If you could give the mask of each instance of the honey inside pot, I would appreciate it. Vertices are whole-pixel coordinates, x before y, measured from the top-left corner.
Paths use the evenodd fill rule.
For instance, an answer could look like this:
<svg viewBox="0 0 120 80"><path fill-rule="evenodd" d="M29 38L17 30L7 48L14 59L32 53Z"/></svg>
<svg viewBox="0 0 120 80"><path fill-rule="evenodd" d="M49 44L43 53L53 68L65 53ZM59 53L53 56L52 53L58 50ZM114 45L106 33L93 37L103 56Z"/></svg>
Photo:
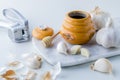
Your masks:
<svg viewBox="0 0 120 80"><path fill-rule="evenodd" d="M87 17L86 16L86 15L79 12L72 12L68 14L71 18L80 19Z"/></svg>
<svg viewBox="0 0 120 80"><path fill-rule="evenodd" d="M93 22L92 22L90 14L84 11L72 11L68 13L67 13L63 22L62 26L60 30L60 33L64 39L68 42L72 44L84 44L86 43L91 39L95 32L95 29L93 25Z"/></svg>

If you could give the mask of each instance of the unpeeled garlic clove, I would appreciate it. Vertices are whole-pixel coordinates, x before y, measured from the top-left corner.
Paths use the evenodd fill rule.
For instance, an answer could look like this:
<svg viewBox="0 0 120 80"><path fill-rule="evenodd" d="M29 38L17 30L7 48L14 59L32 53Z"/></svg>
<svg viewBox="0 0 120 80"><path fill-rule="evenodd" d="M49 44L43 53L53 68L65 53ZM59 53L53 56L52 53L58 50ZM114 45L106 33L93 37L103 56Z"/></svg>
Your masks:
<svg viewBox="0 0 120 80"><path fill-rule="evenodd" d="M37 56L32 57L34 58L29 58L28 61L28 66L34 69L36 69L40 68L41 64L41 57Z"/></svg>
<svg viewBox="0 0 120 80"><path fill-rule="evenodd" d="M81 45L76 45L72 46L70 50L70 54L74 54L72 55L80 53L80 51Z"/></svg>
<svg viewBox="0 0 120 80"><path fill-rule="evenodd" d="M25 54L24 58L25 62L25 64L29 67L33 69L37 69L41 67L42 59L43 58L39 55L35 54L31 54L27 55Z"/></svg>
<svg viewBox="0 0 120 80"><path fill-rule="evenodd" d="M95 63L91 65L91 69L94 70L105 73L112 73L112 66L109 60L104 58L100 58L102 59L98 59Z"/></svg>
<svg viewBox="0 0 120 80"><path fill-rule="evenodd" d="M86 48L81 48L81 55L87 57L87 59L90 55L90 53L88 49Z"/></svg>
<svg viewBox="0 0 120 80"><path fill-rule="evenodd" d="M66 54L67 56L67 51L68 49L66 43L62 42L59 42L57 46L57 51L60 53Z"/></svg>

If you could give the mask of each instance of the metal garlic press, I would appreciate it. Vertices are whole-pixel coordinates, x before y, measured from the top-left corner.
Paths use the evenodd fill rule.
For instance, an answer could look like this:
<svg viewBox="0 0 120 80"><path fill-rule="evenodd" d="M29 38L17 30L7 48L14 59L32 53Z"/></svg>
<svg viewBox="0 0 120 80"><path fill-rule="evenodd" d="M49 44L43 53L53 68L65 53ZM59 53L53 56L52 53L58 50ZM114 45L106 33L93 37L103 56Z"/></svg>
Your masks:
<svg viewBox="0 0 120 80"><path fill-rule="evenodd" d="M29 29L28 24L28 20L23 17L18 11L12 8L8 9L4 9L3 12L3 16L7 19L5 20L0 20L0 27L2 27L8 29L8 35L10 39L14 42L21 42L28 41L30 38Z"/></svg>

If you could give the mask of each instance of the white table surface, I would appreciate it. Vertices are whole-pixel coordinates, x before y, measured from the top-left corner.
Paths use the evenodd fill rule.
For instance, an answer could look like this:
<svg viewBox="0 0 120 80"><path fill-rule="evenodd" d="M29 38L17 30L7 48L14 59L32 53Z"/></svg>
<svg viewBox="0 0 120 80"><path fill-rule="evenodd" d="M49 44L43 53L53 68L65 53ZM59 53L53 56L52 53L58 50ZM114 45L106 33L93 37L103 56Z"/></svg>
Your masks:
<svg viewBox="0 0 120 80"><path fill-rule="evenodd" d="M118 17L120 13L120 10L118 10L118 7L120 7L119 2L120 4L119 0L58 0L19 0L0 0L0 19L3 19L2 14L2 9L7 8L14 8L18 10L28 18L30 23L30 29L31 31L34 26L42 25L40 24L46 24L52 27L57 30L59 29L62 23L65 13L72 10L84 10L89 11L95 7L95 6L99 6L105 10L110 12L110 14L114 17ZM11 60L10 57L11 54L14 54L18 56L23 54L25 53L36 52L36 51L33 46L31 41L23 43L14 43L8 38L6 30L0 28L0 67L4 65L7 62ZM110 75L100 73L92 71L89 66L92 62L88 63L71 67L69 67L63 68L61 73L58 77L57 80L97 80L113 80L108 76ZM115 76L115 80L120 80L120 56L116 56L108 59L112 62L113 68L113 72ZM44 61L40 72L50 68L51 66L47 63Z"/></svg>

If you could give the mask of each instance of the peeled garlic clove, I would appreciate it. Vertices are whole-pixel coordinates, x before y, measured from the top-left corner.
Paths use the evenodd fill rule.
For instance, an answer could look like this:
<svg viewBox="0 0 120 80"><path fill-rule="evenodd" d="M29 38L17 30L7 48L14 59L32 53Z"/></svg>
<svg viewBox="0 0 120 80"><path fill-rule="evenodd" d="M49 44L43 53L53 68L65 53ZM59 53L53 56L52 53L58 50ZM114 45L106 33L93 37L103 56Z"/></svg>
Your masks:
<svg viewBox="0 0 120 80"><path fill-rule="evenodd" d="M87 59L90 55L90 53L88 49L86 48L81 48L81 55L87 57Z"/></svg>
<svg viewBox="0 0 120 80"><path fill-rule="evenodd" d="M80 53L80 51L81 45L76 45L72 46L70 50L70 54L76 54Z"/></svg>
<svg viewBox="0 0 120 80"><path fill-rule="evenodd" d="M91 65L91 69L94 70L101 72L107 73L111 73L112 71L112 66L109 60L104 58L100 58L102 59L98 59L95 63Z"/></svg>
<svg viewBox="0 0 120 80"><path fill-rule="evenodd" d="M57 46L57 51L60 53L67 54L67 49L68 51L67 45L63 42L59 42Z"/></svg>

